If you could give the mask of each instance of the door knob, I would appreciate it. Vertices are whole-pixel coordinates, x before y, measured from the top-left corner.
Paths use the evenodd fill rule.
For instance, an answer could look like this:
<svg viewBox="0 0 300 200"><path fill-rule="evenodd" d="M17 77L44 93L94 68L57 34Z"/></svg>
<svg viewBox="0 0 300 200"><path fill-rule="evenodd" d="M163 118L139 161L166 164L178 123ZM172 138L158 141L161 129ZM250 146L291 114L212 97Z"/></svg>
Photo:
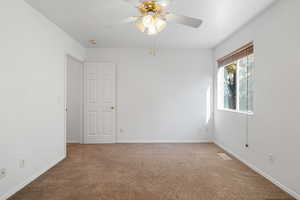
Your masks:
<svg viewBox="0 0 300 200"><path fill-rule="evenodd" d="M114 107L112 105L111 109L114 110Z"/></svg>

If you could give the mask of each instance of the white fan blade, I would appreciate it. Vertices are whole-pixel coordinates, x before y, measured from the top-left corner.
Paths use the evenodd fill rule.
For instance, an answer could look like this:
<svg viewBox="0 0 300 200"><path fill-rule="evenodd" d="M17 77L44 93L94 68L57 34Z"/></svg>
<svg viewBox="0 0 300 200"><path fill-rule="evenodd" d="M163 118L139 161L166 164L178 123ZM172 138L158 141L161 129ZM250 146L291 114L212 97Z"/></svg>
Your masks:
<svg viewBox="0 0 300 200"><path fill-rule="evenodd" d="M136 22L139 18L139 16L135 16L133 17L129 17L122 20L118 22L113 22L108 25L103 26L106 28L111 28L124 24L132 23Z"/></svg>
<svg viewBox="0 0 300 200"><path fill-rule="evenodd" d="M137 6L141 3L140 2L139 0L122 0L124 1L131 4L132 5L136 7Z"/></svg>
<svg viewBox="0 0 300 200"><path fill-rule="evenodd" d="M184 25L195 28L201 27L199 26L202 24L202 20L194 18L181 15L177 15L169 13L167 13L165 17L167 21L173 22Z"/></svg>
<svg viewBox="0 0 300 200"><path fill-rule="evenodd" d="M129 17L122 20L121 23L133 23L138 20L139 17L135 16L133 17Z"/></svg>
<svg viewBox="0 0 300 200"><path fill-rule="evenodd" d="M156 2L160 5L165 8L166 7L170 5L171 1L172 0L156 0Z"/></svg>

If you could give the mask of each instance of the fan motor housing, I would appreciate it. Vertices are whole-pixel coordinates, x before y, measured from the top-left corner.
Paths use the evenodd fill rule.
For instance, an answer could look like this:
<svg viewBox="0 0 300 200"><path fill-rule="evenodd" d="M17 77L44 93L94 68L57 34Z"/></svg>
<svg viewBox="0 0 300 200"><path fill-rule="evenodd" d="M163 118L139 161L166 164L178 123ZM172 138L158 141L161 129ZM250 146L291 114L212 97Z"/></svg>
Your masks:
<svg viewBox="0 0 300 200"><path fill-rule="evenodd" d="M153 13L158 14L162 12L162 6L156 2L154 1L145 1L141 3L142 4L138 6L138 8L143 15L144 13L144 15L149 13Z"/></svg>

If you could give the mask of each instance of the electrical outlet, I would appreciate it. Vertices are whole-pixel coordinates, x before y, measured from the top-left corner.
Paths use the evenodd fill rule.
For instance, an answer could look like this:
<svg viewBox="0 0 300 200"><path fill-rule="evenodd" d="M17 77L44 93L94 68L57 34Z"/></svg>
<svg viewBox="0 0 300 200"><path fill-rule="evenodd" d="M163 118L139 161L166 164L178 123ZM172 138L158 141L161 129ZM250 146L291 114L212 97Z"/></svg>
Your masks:
<svg viewBox="0 0 300 200"><path fill-rule="evenodd" d="M0 180L6 177L6 169L4 168L2 169L0 169Z"/></svg>
<svg viewBox="0 0 300 200"><path fill-rule="evenodd" d="M25 160L20 160L19 165L20 168L25 168Z"/></svg>

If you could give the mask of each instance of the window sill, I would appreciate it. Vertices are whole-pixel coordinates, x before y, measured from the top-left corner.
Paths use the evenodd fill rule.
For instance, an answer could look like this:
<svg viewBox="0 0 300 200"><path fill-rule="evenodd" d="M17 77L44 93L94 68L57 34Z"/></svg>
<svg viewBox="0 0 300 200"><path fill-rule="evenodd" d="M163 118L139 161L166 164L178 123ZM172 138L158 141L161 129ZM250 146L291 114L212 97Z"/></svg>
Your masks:
<svg viewBox="0 0 300 200"><path fill-rule="evenodd" d="M227 109L223 109L217 108L217 111L229 112L234 113L245 115L253 116L255 114L252 112L244 112L235 110Z"/></svg>

